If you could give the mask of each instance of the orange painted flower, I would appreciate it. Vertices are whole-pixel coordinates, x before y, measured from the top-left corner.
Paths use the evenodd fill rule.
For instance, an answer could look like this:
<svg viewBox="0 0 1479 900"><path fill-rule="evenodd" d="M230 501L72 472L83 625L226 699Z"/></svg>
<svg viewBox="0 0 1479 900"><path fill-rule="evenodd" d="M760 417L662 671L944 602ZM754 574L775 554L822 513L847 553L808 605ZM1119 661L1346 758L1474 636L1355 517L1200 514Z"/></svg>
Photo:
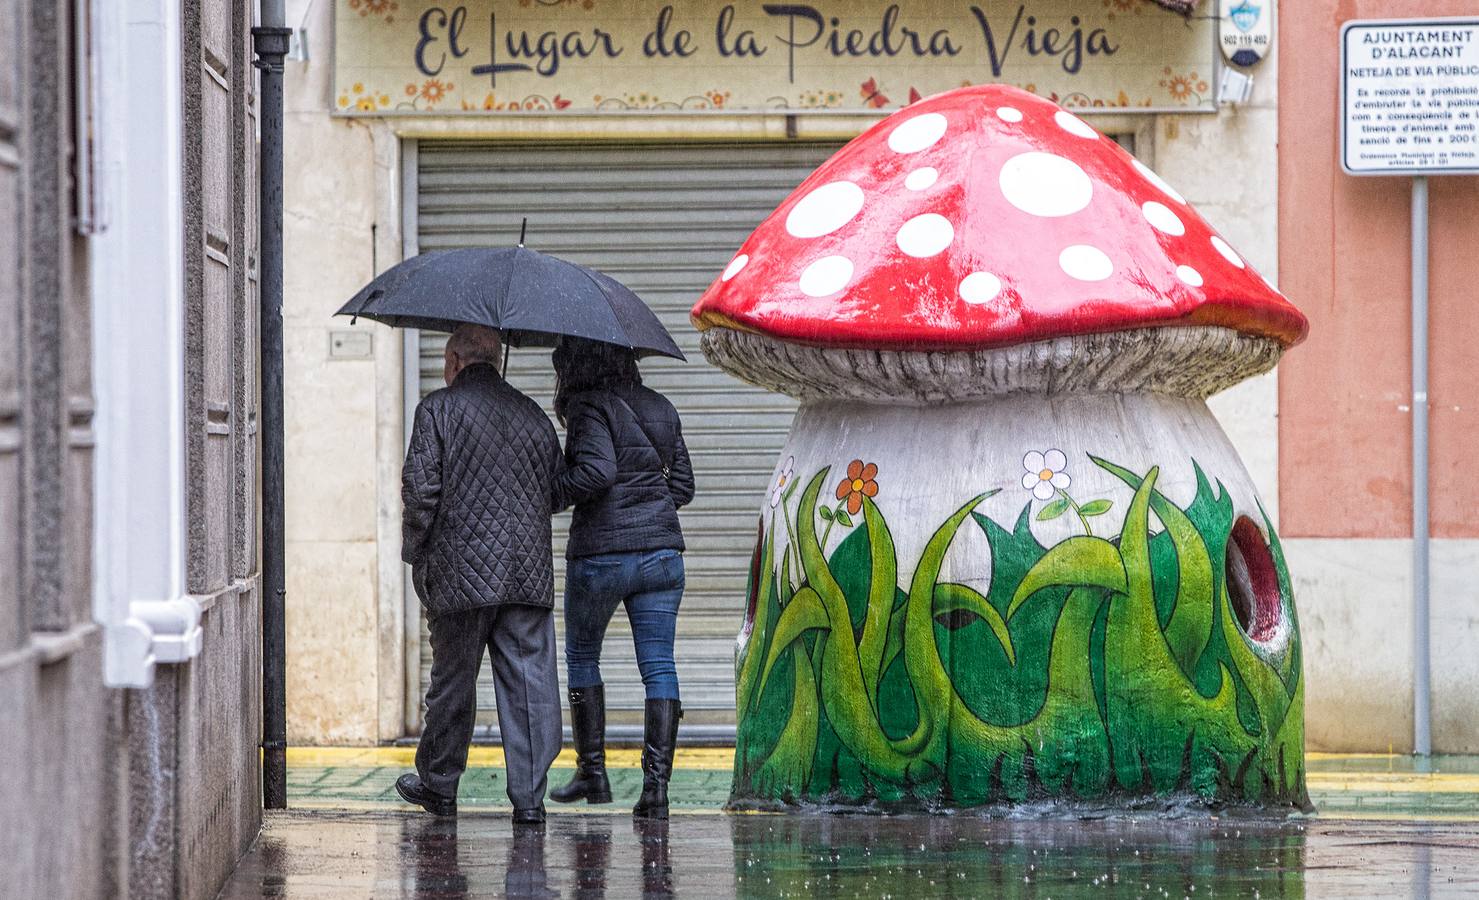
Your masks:
<svg viewBox="0 0 1479 900"><path fill-rule="evenodd" d="M878 486L875 479L878 471L876 464L870 463L866 464L860 459L855 459L848 466L846 478L839 483L835 496L839 501L846 500L848 515L857 515L861 508L864 497L872 498L878 494Z"/></svg>
<svg viewBox="0 0 1479 900"><path fill-rule="evenodd" d="M430 104L435 104L445 97L447 90L451 88L451 84L445 84L437 79L429 79L423 85L420 92L421 96Z"/></svg>

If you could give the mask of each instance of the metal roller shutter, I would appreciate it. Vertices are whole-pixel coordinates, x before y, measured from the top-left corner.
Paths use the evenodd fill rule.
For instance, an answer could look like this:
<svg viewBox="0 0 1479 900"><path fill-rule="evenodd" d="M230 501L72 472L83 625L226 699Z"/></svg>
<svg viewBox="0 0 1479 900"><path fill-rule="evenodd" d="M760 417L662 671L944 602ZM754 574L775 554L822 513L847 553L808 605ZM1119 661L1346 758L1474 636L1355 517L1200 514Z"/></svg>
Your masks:
<svg viewBox="0 0 1479 900"><path fill-rule="evenodd" d="M763 493L796 407L791 399L744 385L703 361L688 309L753 228L801 181L837 148L831 144L674 143L630 144L538 144L421 142L418 154L418 245L420 250L513 243L523 216L529 217L528 246L602 270L629 285L653 307L690 359L687 364L651 359L642 365L645 383L669 396L681 413L699 487L695 502L681 514L687 543L687 586L678 623L677 662L689 728L720 734L733 726L733 644L742 614L748 565ZM619 610L608 633L602 663L613 730L639 725L643 694L625 614ZM509 379L549 410L554 386L548 350L513 351ZM422 333L420 350L422 394L441 387L443 334ZM495 725L493 688L486 665L479 686L479 726ZM563 552L568 514L556 518L557 596L563 589ZM423 697L432 658L423 624L421 657Z"/></svg>

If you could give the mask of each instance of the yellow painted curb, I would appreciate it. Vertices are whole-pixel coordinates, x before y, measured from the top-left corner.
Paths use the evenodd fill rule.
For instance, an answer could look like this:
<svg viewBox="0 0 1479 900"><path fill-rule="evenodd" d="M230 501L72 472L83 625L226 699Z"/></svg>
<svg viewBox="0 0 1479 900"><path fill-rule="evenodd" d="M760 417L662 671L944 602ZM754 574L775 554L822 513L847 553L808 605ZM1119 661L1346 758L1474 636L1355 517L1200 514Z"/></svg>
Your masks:
<svg viewBox="0 0 1479 900"><path fill-rule="evenodd" d="M415 747L290 747L287 751L288 767L317 768L358 768L413 767L415 758ZM675 757L675 767L686 770L711 771L731 771L733 767L733 750L729 748L679 748ZM470 749L468 767L501 767L505 764L502 747L477 746ZM613 768L636 768L640 766L640 750L632 747L607 750L607 765ZM574 751L565 747L553 763L555 767L574 768L576 761Z"/></svg>
<svg viewBox="0 0 1479 900"><path fill-rule="evenodd" d="M1370 793L1459 793L1472 794L1479 793L1479 775L1468 774L1319 772L1307 774L1307 784L1311 790Z"/></svg>
<svg viewBox="0 0 1479 900"><path fill-rule="evenodd" d="M1347 808L1329 813L1317 811L1315 818L1323 822L1342 822L1365 821L1419 823L1470 823L1479 822L1479 815L1472 815L1449 813L1399 812L1367 812Z"/></svg>

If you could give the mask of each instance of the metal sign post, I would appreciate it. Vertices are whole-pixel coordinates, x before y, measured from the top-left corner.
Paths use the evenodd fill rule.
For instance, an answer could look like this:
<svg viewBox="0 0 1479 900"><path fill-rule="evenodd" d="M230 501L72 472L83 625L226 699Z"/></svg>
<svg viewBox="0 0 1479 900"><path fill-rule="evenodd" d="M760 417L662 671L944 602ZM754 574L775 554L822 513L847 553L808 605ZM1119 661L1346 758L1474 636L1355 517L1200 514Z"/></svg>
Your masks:
<svg viewBox="0 0 1479 900"><path fill-rule="evenodd" d="M1411 374L1413 430L1412 435L1413 587L1414 591L1413 632L1414 671L1413 690L1414 753L1425 756L1431 753L1430 706L1429 512L1428 293L1428 176L1418 175L1412 178L1411 209Z"/></svg>
<svg viewBox="0 0 1479 900"><path fill-rule="evenodd" d="M1444 18L1440 19L1356 20L1346 22L1340 30L1341 80L1340 158L1343 171L1353 175L1411 175L1411 238L1413 562L1413 679L1414 753L1431 754L1430 707L1428 345L1428 175L1479 174L1479 19Z"/></svg>

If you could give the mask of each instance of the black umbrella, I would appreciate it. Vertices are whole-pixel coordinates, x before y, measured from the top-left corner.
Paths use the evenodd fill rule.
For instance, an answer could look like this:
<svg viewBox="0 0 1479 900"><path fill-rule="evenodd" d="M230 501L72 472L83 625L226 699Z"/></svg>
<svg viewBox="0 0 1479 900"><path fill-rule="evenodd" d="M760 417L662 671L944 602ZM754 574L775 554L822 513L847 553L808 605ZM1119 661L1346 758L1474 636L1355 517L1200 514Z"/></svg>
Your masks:
<svg viewBox="0 0 1479 900"><path fill-rule="evenodd" d="M362 316L395 327L450 331L463 322L500 329L507 344L518 346L553 346L562 334L632 348L639 356L662 355L685 361L683 354L656 316L633 291L603 273L520 246L509 248L478 248L430 251L405 261L384 272L351 298L336 315Z"/></svg>

